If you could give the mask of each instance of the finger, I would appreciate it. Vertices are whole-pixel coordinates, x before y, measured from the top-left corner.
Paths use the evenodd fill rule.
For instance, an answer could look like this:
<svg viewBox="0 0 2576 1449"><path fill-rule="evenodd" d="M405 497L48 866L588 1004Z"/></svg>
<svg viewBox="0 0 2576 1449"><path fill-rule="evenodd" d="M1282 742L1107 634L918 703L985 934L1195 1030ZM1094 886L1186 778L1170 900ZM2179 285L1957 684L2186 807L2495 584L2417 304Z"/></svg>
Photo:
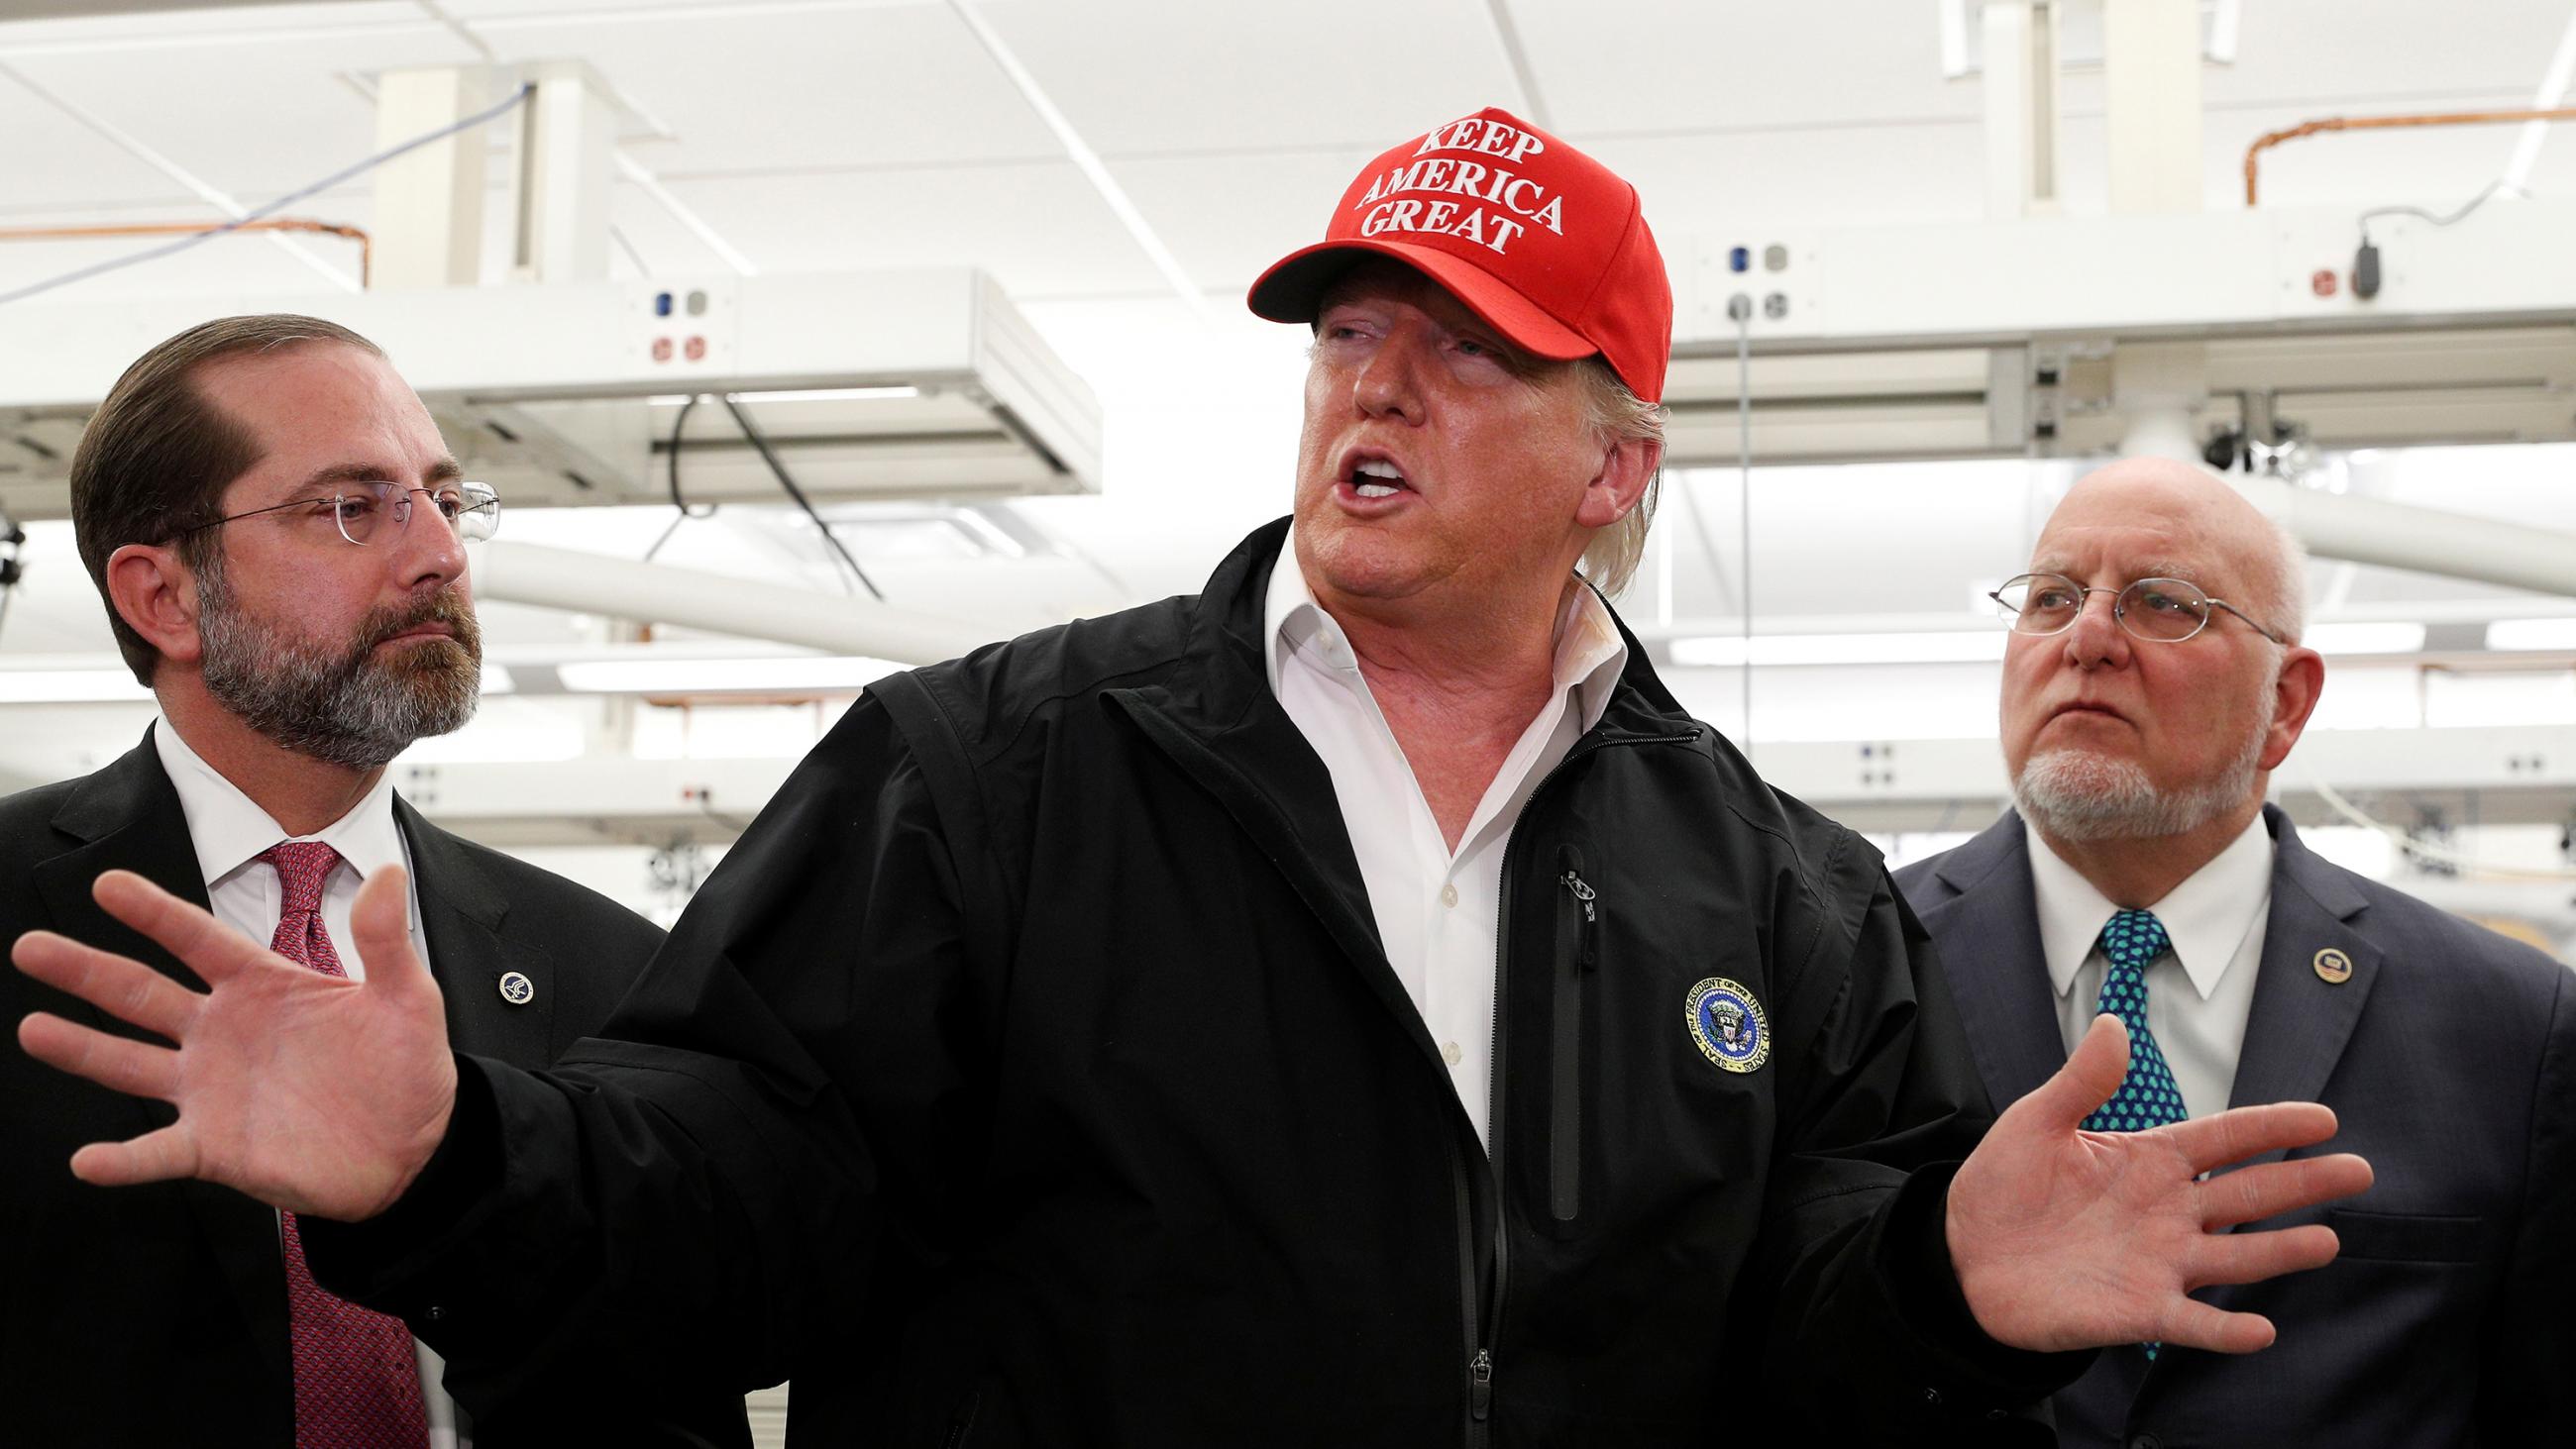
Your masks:
<svg viewBox="0 0 2576 1449"><path fill-rule="evenodd" d="M121 1038L47 1013L33 1013L20 1022L19 1038L28 1055L53 1067L124 1093L174 1101L179 1075L179 1054L176 1049Z"/></svg>
<svg viewBox="0 0 2576 1449"><path fill-rule="evenodd" d="M172 894L139 875L123 870L104 872L92 887L95 900L114 917L169 950L212 986L239 971L247 964L269 953L201 908Z"/></svg>
<svg viewBox="0 0 2576 1449"><path fill-rule="evenodd" d="M2353 1195L2368 1189L2374 1174L2367 1161L2350 1153L2258 1165L2214 1177L2198 1187L2203 1226L2214 1229L2250 1222Z"/></svg>
<svg viewBox="0 0 2576 1449"><path fill-rule="evenodd" d="M137 1026L176 1041L203 997L140 962L45 931L22 934L12 949L12 958L25 974Z"/></svg>
<svg viewBox="0 0 2576 1449"><path fill-rule="evenodd" d="M2166 1314L2157 1336L2166 1346L2182 1346L2233 1354L2251 1353L2268 1347L2277 1337L2273 1324L2262 1315L2224 1311L2190 1298L2176 1298Z"/></svg>
<svg viewBox="0 0 2576 1449"><path fill-rule="evenodd" d="M2315 1269L2333 1260L2340 1248L2334 1231L2318 1223L2277 1230L2216 1235L2205 1238L2192 1255L2187 1270L2187 1286L2194 1288L2211 1284L2239 1284L2256 1282L2286 1273Z"/></svg>
<svg viewBox="0 0 2576 1449"><path fill-rule="evenodd" d="M91 1143L75 1152L70 1162L73 1173L82 1180L97 1186L115 1187L191 1177L196 1174L197 1156L193 1136L184 1120L121 1143Z"/></svg>
<svg viewBox="0 0 2576 1449"><path fill-rule="evenodd" d="M409 929L409 896L404 870L399 866L389 865L379 868L364 881L352 907L351 934L371 990L413 991L431 978L414 950Z"/></svg>
<svg viewBox="0 0 2576 1449"><path fill-rule="evenodd" d="M2048 1126L2066 1131L2074 1130L2117 1091L2127 1071L2129 1051L2126 1028L2114 1015L2098 1015L2063 1067L2013 1109L2028 1105Z"/></svg>
<svg viewBox="0 0 2576 1449"><path fill-rule="evenodd" d="M2338 1127L2333 1111L2317 1103L2278 1103L2226 1110L2215 1115L2152 1129L2184 1154L2196 1174L2271 1151L2300 1148L2329 1140Z"/></svg>

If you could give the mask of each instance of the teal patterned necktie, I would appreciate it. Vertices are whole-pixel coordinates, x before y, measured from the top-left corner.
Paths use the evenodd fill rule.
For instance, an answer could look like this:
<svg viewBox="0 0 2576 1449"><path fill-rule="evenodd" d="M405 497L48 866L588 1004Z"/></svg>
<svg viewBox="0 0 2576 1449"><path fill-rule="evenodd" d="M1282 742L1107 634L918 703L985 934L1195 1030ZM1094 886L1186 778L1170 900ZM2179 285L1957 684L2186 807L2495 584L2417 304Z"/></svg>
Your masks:
<svg viewBox="0 0 2576 1449"><path fill-rule="evenodd" d="M2168 1064L2147 1025L2145 969L2171 947L2169 937L2161 922L2148 910L2121 910L2109 920L2098 939L2108 964L2096 1011L2116 1015L2126 1026L2130 1039L2130 1063L2118 1091L2082 1123L2084 1130L2100 1132L2132 1132L2186 1120L2188 1115ZM2147 1342L2140 1345L2150 1363L2157 1358L2161 1343Z"/></svg>
<svg viewBox="0 0 2576 1449"><path fill-rule="evenodd" d="M2148 910L2121 910L2108 921L2098 940L2108 964L2095 1012L2116 1015L2126 1026L2130 1039L2130 1063L2118 1091L2082 1123L2085 1130L2100 1132L2138 1131L2185 1120L2188 1115L2169 1065L2148 1027L2146 968L2171 947L2163 924Z"/></svg>

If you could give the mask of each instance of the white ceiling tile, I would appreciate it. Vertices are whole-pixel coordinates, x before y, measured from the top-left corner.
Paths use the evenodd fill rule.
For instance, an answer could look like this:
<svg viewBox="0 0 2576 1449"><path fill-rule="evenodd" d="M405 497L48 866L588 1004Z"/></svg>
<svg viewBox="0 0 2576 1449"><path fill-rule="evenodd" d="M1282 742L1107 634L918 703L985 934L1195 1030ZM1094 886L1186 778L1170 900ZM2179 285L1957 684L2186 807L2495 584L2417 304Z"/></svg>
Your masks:
<svg viewBox="0 0 2576 1449"><path fill-rule="evenodd" d="M1117 160L1109 168L1165 244L1179 257L1191 277L1205 288L1238 295L1263 269L1291 251L1322 239L1335 205L1358 171L1378 154L1374 149L1353 148L1234 156L1174 156Z"/></svg>
<svg viewBox="0 0 2576 1449"><path fill-rule="evenodd" d="M1796 225L1867 225L1975 218L1983 214L1981 141L1976 127L1961 122L1902 126L1863 126L1810 130L1779 137L1744 135L1618 138L1597 143L1594 154L1637 186L1647 218L1670 258L1684 237L1726 235L1750 222Z"/></svg>
<svg viewBox="0 0 2576 1449"><path fill-rule="evenodd" d="M657 172L689 177L717 172L792 172L801 168L926 165L1057 156L1057 144L956 17L943 6L911 5L818 10L748 7L738 15L696 9L653 24L580 22L488 28L481 33L507 61L583 58L620 92L671 129L677 140L635 148L635 158Z"/></svg>
<svg viewBox="0 0 2576 1449"><path fill-rule="evenodd" d="M462 43L439 29L382 27L348 34L263 44L184 46L155 50L55 55L8 62L61 99L108 122L202 181L254 206L362 160L377 149L373 107L335 74L403 65L453 64L472 58Z"/></svg>
<svg viewBox="0 0 2576 1449"><path fill-rule="evenodd" d="M62 210L81 211L92 205L164 200L180 192L168 179L4 76L0 76L0 159L0 216L9 224L33 224L61 219L50 214Z"/></svg>
<svg viewBox="0 0 2576 1449"><path fill-rule="evenodd" d="M1166 0L983 0L980 10L1088 143L1106 156L1356 147L1369 156L1482 106L1518 104L1518 91L1482 0L1306 0L1298 5L1173 4Z"/></svg>
<svg viewBox="0 0 2576 1449"><path fill-rule="evenodd" d="M1976 115L1981 102L1974 83L1946 82L1940 72L1938 13L1933 5L1748 4L1733 0L1512 0L1511 12L1557 131L1579 143L1603 133L1723 129L1773 130L1865 120Z"/></svg>
<svg viewBox="0 0 2576 1449"><path fill-rule="evenodd" d="M971 265L990 271L1012 295L1160 291L1161 278L1070 163L1045 163L814 175L785 186L760 178L712 178L674 181L670 188L766 271L828 271L930 265Z"/></svg>
<svg viewBox="0 0 2576 1449"><path fill-rule="evenodd" d="M2428 7L2417 0L2255 0L2242 6L2239 59L2233 66L2204 69L2204 98L2214 104L2244 101L2289 105L2305 100L2337 105L2366 100L2376 112L2412 110L2408 96L2448 101L2457 93L2481 93L2515 106L2527 105L2572 14L2565 0L2489 0L2485 3Z"/></svg>

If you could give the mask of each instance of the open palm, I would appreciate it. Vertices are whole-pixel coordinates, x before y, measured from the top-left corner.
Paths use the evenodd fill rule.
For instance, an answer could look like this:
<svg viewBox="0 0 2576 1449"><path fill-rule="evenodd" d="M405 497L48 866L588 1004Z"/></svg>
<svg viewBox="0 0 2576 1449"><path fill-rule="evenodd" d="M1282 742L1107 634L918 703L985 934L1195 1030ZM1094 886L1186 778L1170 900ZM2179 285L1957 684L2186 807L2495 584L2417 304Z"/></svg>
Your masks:
<svg viewBox="0 0 2576 1449"><path fill-rule="evenodd" d="M2227 1229L2362 1191L2372 1180L2362 1158L2341 1154L2261 1164L2204 1180L2203 1173L2271 1151L2311 1146L2333 1136L2333 1112L2313 1102L2253 1106L2136 1133L2082 1131L2080 1123L2117 1090L2128 1064L2127 1033L2115 1017L2102 1016L2056 1076L2007 1110L1952 1180L1946 1230L1961 1286L1980 1325L1998 1342L2044 1352L2149 1340L2238 1354L2269 1346L2275 1330L2260 1315L2226 1312L2185 1296L2203 1285L2250 1282L2331 1262L2339 1246L2331 1229L2315 1224L2247 1233Z"/></svg>
<svg viewBox="0 0 2576 1449"><path fill-rule="evenodd" d="M85 1145L71 1159L76 1176L111 1187L187 1176L218 1182L297 1214L352 1221L372 1216L399 1198L444 1136L457 1087L438 988L409 942L403 871L389 866L366 880L353 910L352 933L366 981L325 976L260 947L206 912L125 871L101 875L94 892L105 910L171 951L210 985L207 993L192 991L144 964L43 931L22 935L11 952L21 971L176 1045L143 1043L38 1012L20 1023L19 1040L32 1057L114 1089L171 1102L180 1110L177 1122L128 1141Z"/></svg>

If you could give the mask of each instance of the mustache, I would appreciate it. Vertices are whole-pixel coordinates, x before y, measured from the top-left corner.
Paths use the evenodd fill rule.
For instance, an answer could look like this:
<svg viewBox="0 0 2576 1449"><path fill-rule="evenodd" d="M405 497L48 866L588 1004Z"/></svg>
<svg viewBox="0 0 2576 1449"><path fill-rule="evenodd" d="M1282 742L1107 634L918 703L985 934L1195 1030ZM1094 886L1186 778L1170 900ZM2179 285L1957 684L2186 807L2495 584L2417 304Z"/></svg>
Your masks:
<svg viewBox="0 0 2576 1449"><path fill-rule="evenodd" d="M382 643L429 623L443 624L450 630L456 643L478 659L480 652L479 628L470 603L461 591L452 586L406 605L378 607L367 615L358 629L358 653L362 655Z"/></svg>

